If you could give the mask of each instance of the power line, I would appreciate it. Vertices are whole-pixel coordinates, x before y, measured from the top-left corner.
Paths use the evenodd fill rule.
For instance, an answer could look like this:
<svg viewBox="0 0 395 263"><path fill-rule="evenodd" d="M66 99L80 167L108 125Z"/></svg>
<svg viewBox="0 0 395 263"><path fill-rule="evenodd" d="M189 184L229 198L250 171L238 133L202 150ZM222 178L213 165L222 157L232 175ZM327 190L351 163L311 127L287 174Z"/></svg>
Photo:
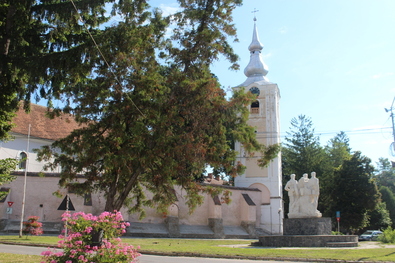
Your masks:
<svg viewBox="0 0 395 263"><path fill-rule="evenodd" d="M392 129L392 127L381 127L379 128L361 129L357 129L353 130L343 131L347 135L363 135L374 134L378 134L383 132L383 130ZM322 131L314 132L315 137L316 136L322 136L335 135L341 132L340 130L335 130L331 131ZM263 138L277 138L278 133L272 132L258 132L255 134L260 135L268 135ZM283 138L288 137L288 133L281 132L279 137Z"/></svg>
<svg viewBox="0 0 395 263"><path fill-rule="evenodd" d="M90 32L88 27L86 26L85 21L84 21L79 13L77 8L74 2L74 0L70 0L76 12L79 17L79 19L85 28L86 30L93 42L98 51L99 51L100 55L109 69L111 73L112 74L119 85L122 86L122 85L118 77L115 73L114 71L109 64L101 50L94 38L92 34ZM129 96L126 94L132 103L133 105L141 115L145 118L147 117L143 114L143 113Z"/></svg>

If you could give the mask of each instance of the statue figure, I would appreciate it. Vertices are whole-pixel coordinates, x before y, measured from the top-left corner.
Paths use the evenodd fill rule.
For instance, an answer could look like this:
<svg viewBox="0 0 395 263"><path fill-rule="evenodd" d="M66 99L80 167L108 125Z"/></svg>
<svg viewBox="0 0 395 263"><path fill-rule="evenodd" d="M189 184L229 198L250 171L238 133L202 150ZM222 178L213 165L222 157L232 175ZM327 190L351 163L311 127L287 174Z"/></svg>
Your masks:
<svg viewBox="0 0 395 263"><path fill-rule="evenodd" d="M314 172L311 173L311 178L309 181L309 188L311 192L311 202L312 206L311 209L310 214L315 214L318 212L319 214L319 211L317 209L318 205L319 191L319 180L320 179L316 178L316 173Z"/></svg>
<svg viewBox="0 0 395 263"><path fill-rule="evenodd" d="M299 213L299 192L298 183L295 179L295 174L291 174L291 178L287 183L285 186L285 190L288 191L289 198L290 202L289 207L289 213L291 214L295 214Z"/></svg>
<svg viewBox="0 0 395 263"><path fill-rule="evenodd" d="M316 176L316 172L312 172L309 180L307 172L297 181L295 178L295 174L291 174L291 178L287 183L284 188L288 193L290 200L288 218L300 218L321 217L322 215L317 209L318 205L319 189L319 180Z"/></svg>
<svg viewBox="0 0 395 263"><path fill-rule="evenodd" d="M299 212L306 215L309 214L309 207L311 195L311 191L308 186L309 186L309 182L308 175L306 172L305 174L303 174L302 178L300 178L298 183L300 192L300 196L299 201L300 210Z"/></svg>

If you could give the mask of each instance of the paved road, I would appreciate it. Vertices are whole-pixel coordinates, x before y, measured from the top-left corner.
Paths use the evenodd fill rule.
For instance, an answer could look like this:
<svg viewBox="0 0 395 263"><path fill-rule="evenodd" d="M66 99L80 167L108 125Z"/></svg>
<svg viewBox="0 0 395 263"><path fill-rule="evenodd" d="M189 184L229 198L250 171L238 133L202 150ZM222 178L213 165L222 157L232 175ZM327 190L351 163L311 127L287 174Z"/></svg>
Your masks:
<svg viewBox="0 0 395 263"><path fill-rule="evenodd" d="M273 263L275 261L266 261L248 260L226 259L201 258L187 257L178 257L162 256L144 255L139 258L139 263L189 263L232 263L236 262L245 263L269 263L269 262ZM30 247L26 246L12 245L0 244L0 253L3 252L15 254L19 254L40 255L42 252L48 249L41 247ZM276 263L281 263L281 261L276 261ZM302 261L297 263L303 263Z"/></svg>

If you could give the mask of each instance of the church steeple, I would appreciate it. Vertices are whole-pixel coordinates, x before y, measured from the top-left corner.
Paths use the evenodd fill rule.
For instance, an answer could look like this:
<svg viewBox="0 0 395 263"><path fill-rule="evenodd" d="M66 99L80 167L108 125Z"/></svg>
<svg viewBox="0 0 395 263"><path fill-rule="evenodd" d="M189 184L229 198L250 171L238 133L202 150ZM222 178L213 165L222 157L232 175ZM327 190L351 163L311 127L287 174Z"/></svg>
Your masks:
<svg viewBox="0 0 395 263"><path fill-rule="evenodd" d="M263 46L259 39L256 23L256 19L254 16L254 27L253 32L252 41L248 48L250 52L250 60L243 73L249 78L241 86L246 86L254 82L261 81L269 82L266 76L268 72L268 67L264 62L261 53Z"/></svg>

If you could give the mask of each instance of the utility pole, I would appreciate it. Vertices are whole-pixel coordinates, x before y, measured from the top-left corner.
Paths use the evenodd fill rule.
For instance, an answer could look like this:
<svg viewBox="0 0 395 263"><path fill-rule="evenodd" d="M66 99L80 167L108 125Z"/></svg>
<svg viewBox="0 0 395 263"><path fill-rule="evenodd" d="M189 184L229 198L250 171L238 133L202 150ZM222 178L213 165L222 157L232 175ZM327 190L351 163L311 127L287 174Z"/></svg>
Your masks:
<svg viewBox="0 0 395 263"><path fill-rule="evenodd" d="M391 112L390 117L391 115L392 123L393 139L393 144L392 142L393 147L393 151L395 155L395 131L394 116L393 109L394 109L393 107L395 99L395 96L394 98L390 109L385 108L386 113L387 112Z"/></svg>

